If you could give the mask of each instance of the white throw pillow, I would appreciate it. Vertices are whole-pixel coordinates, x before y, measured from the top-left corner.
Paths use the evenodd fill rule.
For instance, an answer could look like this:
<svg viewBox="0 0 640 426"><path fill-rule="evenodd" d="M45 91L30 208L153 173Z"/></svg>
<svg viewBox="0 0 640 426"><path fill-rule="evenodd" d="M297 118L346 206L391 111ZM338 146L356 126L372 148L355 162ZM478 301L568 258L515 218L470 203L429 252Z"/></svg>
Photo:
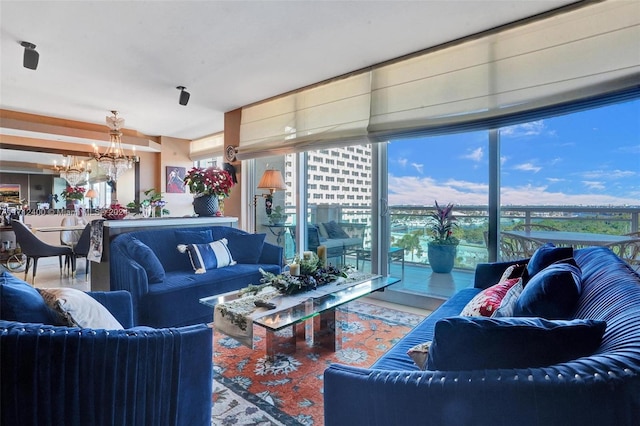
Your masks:
<svg viewBox="0 0 640 426"><path fill-rule="evenodd" d="M123 330L122 326L110 312L100 303L84 292L73 288L52 288L50 289L38 289L47 304L55 310L60 313L69 321L69 325L84 328L116 330Z"/></svg>

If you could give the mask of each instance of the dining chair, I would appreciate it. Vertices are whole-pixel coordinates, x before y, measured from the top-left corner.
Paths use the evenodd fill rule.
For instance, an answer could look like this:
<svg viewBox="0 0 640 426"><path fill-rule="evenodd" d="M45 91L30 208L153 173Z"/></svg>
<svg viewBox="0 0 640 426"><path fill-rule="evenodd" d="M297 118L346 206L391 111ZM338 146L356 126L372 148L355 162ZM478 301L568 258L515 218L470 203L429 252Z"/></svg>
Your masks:
<svg viewBox="0 0 640 426"><path fill-rule="evenodd" d="M74 247L77 243L81 235L82 231L74 230L65 230L60 232L60 243L67 246ZM66 227L71 226L82 225L86 225L86 221L83 217L75 215L70 215L63 218L60 225Z"/></svg>
<svg viewBox="0 0 640 426"><path fill-rule="evenodd" d="M37 267L38 259L44 257L52 257L56 256L59 258L60 272L61 277L63 273L63 262L62 257L64 256L71 261L72 273L75 273L75 261L72 248L65 246L57 246L48 244L37 237L26 225L19 221L13 220L11 224L16 238L16 242L20 247L27 260L24 279L26 282L30 266L33 264L32 277L32 284L35 284L35 279L37 271Z"/></svg>
<svg viewBox="0 0 640 426"><path fill-rule="evenodd" d="M79 238L73 249L76 267L77 272L77 259L83 257L86 259L85 266L85 281L89 280L88 279L90 262L88 256L91 244L91 223L88 223L85 227L81 233Z"/></svg>

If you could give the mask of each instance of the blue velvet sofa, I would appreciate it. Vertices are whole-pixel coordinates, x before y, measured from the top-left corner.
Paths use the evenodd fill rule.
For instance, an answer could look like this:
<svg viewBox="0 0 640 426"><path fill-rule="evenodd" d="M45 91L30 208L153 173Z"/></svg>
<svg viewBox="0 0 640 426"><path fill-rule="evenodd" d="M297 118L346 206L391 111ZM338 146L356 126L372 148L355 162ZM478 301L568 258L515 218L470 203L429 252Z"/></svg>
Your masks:
<svg viewBox="0 0 640 426"><path fill-rule="evenodd" d="M203 324L179 328L154 329L134 326L131 295L124 291L88 293L106 308L125 329L121 330L95 329L63 326L49 317L41 297L34 288L5 271L0 274L0 393L0 424L28 426L45 425L93 426L112 425L210 425L212 402L212 330Z"/></svg>
<svg viewBox="0 0 640 426"><path fill-rule="evenodd" d="M198 302L201 298L240 289L250 284L259 284L262 276L259 269L280 274L283 264L283 248L264 242L265 234L251 234L233 227L213 226L179 229L154 229L130 232L116 236L110 243L110 290L125 290L131 293L136 323L153 327L174 327L211 322L213 317L212 309ZM189 255L178 251L178 244L205 244L224 238L228 240L228 248L236 264L219 268L206 269L206 273L195 273Z"/></svg>
<svg viewBox="0 0 640 426"><path fill-rule="evenodd" d="M596 350L588 355L547 366L524 368L504 368L421 371L406 352L415 345L434 339L434 327L442 318L456 318L471 299L483 289L497 282L508 263L480 264L476 269L474 288L461 290L418 325L369 368L333 364L324 372L324 399L325 421L326 426L347 425L426 425L451 426L472 425L567 426L604 425L619 426L640 424L640 276L606 248L592 247L574 251L574 258L581 271L580 293L570 318L606 321L606 328ZM463 356L470 357L477 348L469 344Z"/></svg>

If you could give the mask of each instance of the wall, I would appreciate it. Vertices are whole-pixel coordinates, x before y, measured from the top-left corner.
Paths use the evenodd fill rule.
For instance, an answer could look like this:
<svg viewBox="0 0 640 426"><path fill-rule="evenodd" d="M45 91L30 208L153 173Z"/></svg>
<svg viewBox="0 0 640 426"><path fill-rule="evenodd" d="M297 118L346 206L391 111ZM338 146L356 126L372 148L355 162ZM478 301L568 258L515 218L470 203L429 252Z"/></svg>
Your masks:
<svg viewBox="0 0 640 426"><path fill-rule="evenodd" d="M35 209L38 202L49 202L50 197L54 191L54 175L38 174L12 173L0 173L0 183L11 184L20 184L20 199L26 199L29 203L29 208Z"/></svg>
<svg viewBox="0 0 640 426"><path fill-rule="evenodd" d="M166 137L161 137L161 160L159 170L157 171L160 183L159 187L167 204L165 208L169 210L172 217L192 216L194 214L192 205L193 197L185 187L185 193L166 193L166 186L167 181L166 176L167 167L181 167L185 168L185 172L189 170L193 167L193 162L189 156L189 140ZM141 185L141 190L149 189Z"/></svg>

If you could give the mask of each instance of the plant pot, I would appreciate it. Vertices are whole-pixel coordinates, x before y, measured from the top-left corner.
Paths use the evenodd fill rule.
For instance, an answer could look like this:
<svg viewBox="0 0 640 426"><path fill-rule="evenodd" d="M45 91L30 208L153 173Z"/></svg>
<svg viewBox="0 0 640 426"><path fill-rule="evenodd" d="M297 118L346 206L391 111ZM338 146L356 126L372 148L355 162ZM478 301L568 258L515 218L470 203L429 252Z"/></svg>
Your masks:
<svg viewBox="0 0 640 426"><path fill-rule="evenodd" d="M453 268L457 250L457 245L438 244L428 243L428 258L432 271L438 273L450 273Z"/></svg>
<svg viewBox="0 0 640 426"><path fill-rule="evenodd" d="M205 196L196 197L193 202L194 212L199 216L215 216L219 210L219 200L217 196L209 195L203 195Z"/></svg>

